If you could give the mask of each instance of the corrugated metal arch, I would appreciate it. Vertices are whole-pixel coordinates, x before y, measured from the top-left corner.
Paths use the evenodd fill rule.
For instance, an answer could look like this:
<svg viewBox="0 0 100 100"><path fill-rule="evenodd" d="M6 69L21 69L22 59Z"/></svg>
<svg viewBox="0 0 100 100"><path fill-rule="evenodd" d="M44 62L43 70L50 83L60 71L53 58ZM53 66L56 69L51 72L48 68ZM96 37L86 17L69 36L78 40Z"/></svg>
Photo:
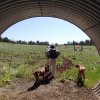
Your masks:
<svg viewBox="0 0 100 100"><path fill-rule="evenodd" d="M12 25L22 20L33 17L54 17L62 19L70 22L78 27L90 37L94 42L97 49L100 55L100 32L99 34L100 26L100 0L0 0L0 34L1 34L8 28Z"/></svg>

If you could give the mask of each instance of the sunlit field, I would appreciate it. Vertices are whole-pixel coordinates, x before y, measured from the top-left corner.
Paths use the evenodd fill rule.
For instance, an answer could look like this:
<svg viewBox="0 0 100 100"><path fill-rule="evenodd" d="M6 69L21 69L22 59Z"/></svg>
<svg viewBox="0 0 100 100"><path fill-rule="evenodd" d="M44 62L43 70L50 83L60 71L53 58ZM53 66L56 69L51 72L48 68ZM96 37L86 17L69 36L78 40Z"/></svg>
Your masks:
<svg viewBox="0 0 100 100"><path fill-rule="evenodd" d="M23 45L19 44L3 43L1 41L0 46L0 86L3 86L7 84L11 84L11 81L16 78L20 79L24 78L25 79L33 79L34 81L34 77L32 74L33 71L37 68L45 66L46 62L45 51L47 47L48 46L38 45ZM66 58L70 60L72 64L70 67L72 69L68 69L66 68L62 71L60 71L60 70L56 72L56 77L58 80L63 79L65 80L70 79L75 80L77 75L77 69L75 68L75 64L80 64L85 66L86 68L86 75L85 84L87 87L91 87L95 85L99 80L100 82L100 57L95 46L83 46L83 51L74 51L74 46L56 46L56 48L60 50L61 53L57 60L57 61L56 65L58 69L58 67L62 67L63 63L63 59Z"/></svg>

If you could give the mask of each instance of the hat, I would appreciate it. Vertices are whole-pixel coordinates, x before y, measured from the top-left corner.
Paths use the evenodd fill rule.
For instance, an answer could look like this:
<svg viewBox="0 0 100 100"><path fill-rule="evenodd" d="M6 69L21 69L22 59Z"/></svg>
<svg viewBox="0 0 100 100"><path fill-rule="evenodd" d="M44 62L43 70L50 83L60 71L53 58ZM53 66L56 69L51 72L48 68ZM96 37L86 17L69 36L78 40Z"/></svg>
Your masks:
<svg viewBox="0 0 100 100"><path fill-rule="evenodd" d="M55 46L53 45L51 45L50 48L55 48Z"/></svg>

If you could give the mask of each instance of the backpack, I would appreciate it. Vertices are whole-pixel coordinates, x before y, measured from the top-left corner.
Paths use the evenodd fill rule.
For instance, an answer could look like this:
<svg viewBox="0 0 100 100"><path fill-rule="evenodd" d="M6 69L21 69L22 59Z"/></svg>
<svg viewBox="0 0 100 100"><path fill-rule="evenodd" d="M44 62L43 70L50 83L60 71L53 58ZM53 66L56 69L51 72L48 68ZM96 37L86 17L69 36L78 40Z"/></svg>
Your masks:
<svg viewBox="0 0 100 100"><path fill-rule="evenodd" d="M50 49L48 52L48 58L57 58L58 57L58 53L57 53L56 49Z"/></svg>

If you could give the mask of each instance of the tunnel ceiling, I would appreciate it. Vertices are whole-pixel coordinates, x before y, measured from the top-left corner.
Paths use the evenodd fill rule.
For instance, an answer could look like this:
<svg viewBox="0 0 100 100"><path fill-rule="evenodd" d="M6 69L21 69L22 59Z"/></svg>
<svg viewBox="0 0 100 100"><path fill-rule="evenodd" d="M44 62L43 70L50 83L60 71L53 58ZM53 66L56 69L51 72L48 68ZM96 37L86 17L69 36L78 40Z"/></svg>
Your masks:
<svg viewBox="0 0 100 100"><path fill-rule="evenodd" d="M1 34L12 25L18 22L28 18L37 17L53 17L62 19L68 21L73 24L80 28L80 29L88 35L95 44L100 55L100 0L0 0L0 34Z"/></svg>

